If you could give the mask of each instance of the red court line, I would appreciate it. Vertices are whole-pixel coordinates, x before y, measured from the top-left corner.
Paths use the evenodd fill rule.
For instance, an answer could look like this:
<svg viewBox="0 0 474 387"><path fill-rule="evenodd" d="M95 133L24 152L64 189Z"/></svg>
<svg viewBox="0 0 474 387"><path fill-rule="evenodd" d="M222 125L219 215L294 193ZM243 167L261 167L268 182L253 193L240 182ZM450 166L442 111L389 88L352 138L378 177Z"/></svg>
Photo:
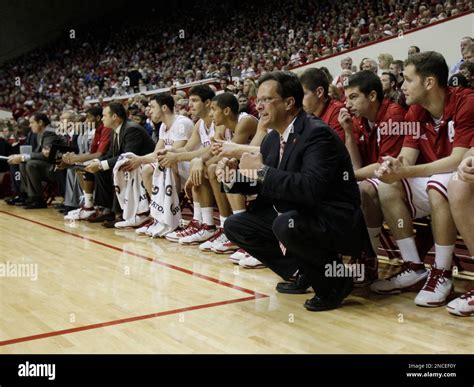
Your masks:
<svg viewBox="0 0 474 387"><path fill-rule="evenodd" d="M121 252L173 269L214 283L247 293L253 296L225 301L216 302L172 310L121 319L102 323L98 323L84 326L33 335L12 339L0 341L0 346L4 346L18 343L46 338L105 327L107 326L123 324L131 322L190 311L201 309L209 308L252 300L269 297L268 295L237 286L178 266L169 264L144 255L125 250L93 239L64 230L27 218L1 210L0 212L32 223L88 241Z"/></svg>
<svg viewBox="0 0 474 387"><path fill-rule="evenodd" d="M38 225L60 232L100 245L105 247L143 259L180 272L200 278L208 281L253 295L257 298L264 298L269 296L267 295L223 281L198 273L192 271L178 266L163 262L151 257L130 251L84 236L52 226L27 218L1 210L0 212Z"/></svg>
<svg viewBox="0 0 474 387"><path fill-rule="evenodd" d="M73 333L83 331L97 329L104 327L148 319L185 312L202 309L242 302L256 299L257 297L252 296L238 299L223 301L200 305L171 310L138 316L130 317L122 319L99 323L78 327L50 332L1 341L0 342L0 346L5 346L22 342L30 341Z"/></svg>

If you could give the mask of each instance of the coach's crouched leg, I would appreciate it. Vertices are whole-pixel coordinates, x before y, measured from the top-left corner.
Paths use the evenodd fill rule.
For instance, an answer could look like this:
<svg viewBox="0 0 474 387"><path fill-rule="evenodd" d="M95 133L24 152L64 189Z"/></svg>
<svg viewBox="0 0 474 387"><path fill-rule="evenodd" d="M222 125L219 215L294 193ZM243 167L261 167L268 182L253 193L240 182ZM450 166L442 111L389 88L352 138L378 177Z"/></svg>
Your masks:
<svg viewBox="0 0 474 387"><path fill-rule="evenodd" d="M295 256L306 279L305 284L311 285L315 291L315 297L306 301L303 306L309 311L322 311L334 309L340 306L343 300L351 291L353 287L353 281L350 273L345 274L343 268L344 266L337 252L333 250L333 244L328 236L324 221L315 217L302 216L298 211L293 210L280 215L274 220L272 229L276 237L286 249L285 255ZM338 265L342 265L341 270L337 270Z"/></svg>

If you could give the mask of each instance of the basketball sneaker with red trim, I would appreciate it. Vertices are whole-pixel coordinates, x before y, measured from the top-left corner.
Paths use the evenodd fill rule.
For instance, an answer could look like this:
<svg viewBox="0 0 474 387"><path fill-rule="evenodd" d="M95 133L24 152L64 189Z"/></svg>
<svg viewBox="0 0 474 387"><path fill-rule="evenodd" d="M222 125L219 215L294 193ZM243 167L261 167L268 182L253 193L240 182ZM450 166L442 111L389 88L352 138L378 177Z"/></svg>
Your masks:
<svg viewBox="0 0 474 387"><path fill-rule="evenodd" d="M381 294L398 294L402 292L417 291L421 290L425 282L428 275L423 263L418 264L408 261L404 261L399 272L385 279L377 280L371 284L370 288L373 292Z"/></svg>

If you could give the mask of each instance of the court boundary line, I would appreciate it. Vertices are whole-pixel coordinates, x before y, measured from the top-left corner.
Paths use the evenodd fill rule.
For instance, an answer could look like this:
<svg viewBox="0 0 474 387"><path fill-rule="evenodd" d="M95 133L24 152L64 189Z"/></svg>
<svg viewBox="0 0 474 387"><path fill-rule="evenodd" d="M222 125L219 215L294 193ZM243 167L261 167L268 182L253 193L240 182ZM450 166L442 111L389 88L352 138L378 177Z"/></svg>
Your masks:
<svg viewBox="0 0 474 387"><path fill-rule="evenodd" d="M171 264L156 259L143 254L137 253L105 243L83 235L78 234L65 230L34 220L2 210L0 210L1 213L20 219L81 239L86 240L92 243L154 263L207 281L249 294L252 296L199 305L159 312L114 320L77 327L65 329L0 341L0 347L14 344L57 336L65 335L77 332L102 328L107 326L118 325L148 319L190 311L215 307L264 298L268 298L269 295L248 289L202 274Z"/></svg>
<svg viewBox="0 0 474 387"><path fill-rule="evenodd" d="M48 332L0 341L0 347L25 342L48 338L58 336L64 336L68 334L84 331L98 329L110 326L123 324L165 316L197 310L210 308L258 299L257 297L252 296L247 297L216 302L169 310L131 317L124 318L100 323L96 323L82 326Z"/></svg>

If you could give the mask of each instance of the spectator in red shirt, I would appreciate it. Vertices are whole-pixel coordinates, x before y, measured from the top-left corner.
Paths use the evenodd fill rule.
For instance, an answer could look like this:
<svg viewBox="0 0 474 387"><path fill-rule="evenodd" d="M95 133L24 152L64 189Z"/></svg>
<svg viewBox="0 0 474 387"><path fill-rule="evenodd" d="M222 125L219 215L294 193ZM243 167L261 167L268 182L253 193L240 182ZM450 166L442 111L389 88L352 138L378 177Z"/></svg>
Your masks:
<svg viewBox="0 0 474 387"><path fill-rule="evenodd" d="M105 127L102 123L102 108L98 107L91 107L86 112L86 121L88 125L95 128L94 136L91 145L89 153L81 154L67 153L63 155L63 161L66 166L71 166L75 164L82 164L94 159L97 159L101 156L107 153L110 144L111 136L111 129ZM65 216L65 220L85 220L95 213L93 201L94 181L94 175L90 173L78 170L79 183L84 193L84 204L78 209L68 212Z"/></svg>
<svg viewBox="0 0 474 387"><path fill-rule="evenodd" d="M406 121L412 122L412 135L407 135L398 158L385 157L382 165L375 173L384 183L379 185L379 196L385 220L388 224L400 250L404 263L399 273L384 280L380 280L372 284L371 289L377 293L394 294L404 291L421 289L415 299L417 305L431 307L444 305L453 288L451 265L457 233L448 202L448 182L471 144L474 127L474 92L470 89L447 87L448 67L443 56L436 52L430 51L412 55L405 63L404 82L402 89L410 108L406 116ZM435 245L435 263L429 272L426 271L415 245L412 219L426 216L431 215L432 226Z"/></svg>
<svg viewBox="0 0 474 387"><path fill-rule="evenodd" d="M346 98L346 107L341 110L339 120L344 131L346 146L350 154L354 169L356 179L360 182L359 188L361 193L362 207L374 251L377 251L383 218L377 191L379 183L374 174L381 164L384 156L397 156L402 148L404 136L404 126L405 110L399 105L384 98L383 88L379 77L371 71L365 70L351 76L345 88Z"/></svg>
<svg viewBox="0 0 474 387"><path fill-rule="evenodd" d="M307 113L318 117L332 128L340 138L343 141L345 141L345 136L344 131L338 121L339 111L344 105L343 103L330 98L328 94L329 82L328 78L322 70L317 68L309 68L300 77L300 81L303 87L304 92L303 105L304 109Z"/></svg>

